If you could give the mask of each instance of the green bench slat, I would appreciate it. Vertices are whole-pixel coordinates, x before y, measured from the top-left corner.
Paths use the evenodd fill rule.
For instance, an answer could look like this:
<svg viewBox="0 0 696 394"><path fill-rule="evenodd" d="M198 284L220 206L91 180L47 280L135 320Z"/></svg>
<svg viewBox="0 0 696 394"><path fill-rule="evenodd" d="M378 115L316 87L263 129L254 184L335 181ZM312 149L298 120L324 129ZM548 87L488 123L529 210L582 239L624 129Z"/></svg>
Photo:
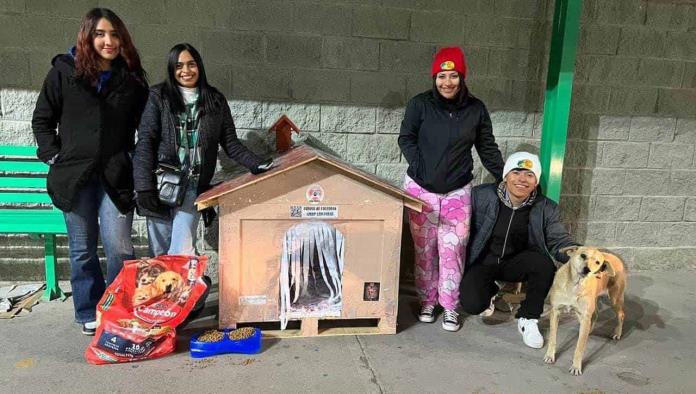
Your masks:
<svg viewBox="0 0 696 394"><path fill-rule="evenodd" d="M0 210L0 233L10 233L63 234L67 233L63 213L57 210L41 210L29 209L25 210L19 209L14 210Z"/></svg>
<svg viewBox="0 0 696 394"><path fill-rule="evenodd" d="M22 177L2 176L0 179L0 189L5 188L15 188L38 189L46 189L46 178L42 177L36 177L32 178L26 177Z"/></svg>
<svg viewBox="0 0 696 394"><path fill-rule="evenodd" d="M24 193L16 192L4 192L0 191L0 203L10 203L14 204L21 203L26 203L31 204L36 203L51 204L52 202L49 196L45 193L28 192Z"/></svg>
<svg viewBox="0 0 696 394"><path fill-rule="evenodd" d="M0 160L0 176L3 173L47 173L49 167L45 163L37 161L10 161Z"/></svg>
<svg viewBox="0 0 696 394"><path fill-rule="evenodd" d="M29 157L36 158L36 154L37 148L33 146L18 146L4 145L0 145L0 156L24 157L28 156Z"/></svg>

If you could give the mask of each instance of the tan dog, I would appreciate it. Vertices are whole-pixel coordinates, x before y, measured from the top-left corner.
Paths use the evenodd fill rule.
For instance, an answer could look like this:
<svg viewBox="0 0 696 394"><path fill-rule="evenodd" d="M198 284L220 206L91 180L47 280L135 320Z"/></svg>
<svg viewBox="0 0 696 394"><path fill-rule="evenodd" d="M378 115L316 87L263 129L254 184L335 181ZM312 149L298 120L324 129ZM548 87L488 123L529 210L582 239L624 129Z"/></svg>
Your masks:
<svg viewBox="0 0 696 394"><path fill-rule="evenodd" d="M608 292L614 310L618 319L612 338L617 340L621 337L624 318L624 292L626 285L626 277L624 265L620 258L610 253L587 247L572 247L564 250L570 257L569 262L561 267L556 273L549 295L551 305L550 320L550 326L547 351L544 359L545 363L554 363L559 316L562 309L574 311L580 323L579 337L569 372L574 375L582 375L582 360L589 334L596 318L597 299L601 295Z"/></svg>
<svg viewBox="0 0 696 394"><path fill-rule="evenodd" d="M155 287L151 285L146 285L148 286L139 287L134 290L134 294L132 300L133 306L136 307L144 304L160 295L159 291Z"/></svg>
<svg viewBox="0 0 696 394"><path fill-rule="evenodd" d="M163 295L170 300L174 300L178 299L184 287L183 277L179 273L172 271L166 271L159 274L155 280L151 285L155 288L158 295Z"/></svg>

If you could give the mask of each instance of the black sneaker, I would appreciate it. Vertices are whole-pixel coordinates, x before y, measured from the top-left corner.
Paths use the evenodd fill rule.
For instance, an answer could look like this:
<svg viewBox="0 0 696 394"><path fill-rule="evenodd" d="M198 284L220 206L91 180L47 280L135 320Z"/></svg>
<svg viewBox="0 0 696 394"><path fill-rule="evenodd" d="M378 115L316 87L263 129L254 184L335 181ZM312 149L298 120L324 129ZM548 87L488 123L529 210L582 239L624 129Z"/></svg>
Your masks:
<svg viewBox="0 0 696 394"><path fill-rule="evenodd" d="M82 324L82 334L89 336L94 336L96 332L97 325L96 321L91 321Z"/></svg>
<svg viewBox="0 0 696 394"><path fill-rule="evenodd" d="M433 323L435 320L435 316L434 312L435 310L435 306L433 305L424 305L426 306L422 306L421 310L418 316L418 319L422 322L429 323Z"/></svg>
<svg viewBox="0 0 696 394"><path fill-rule="evenodd" d="M443 318L442 325L443 329L449 331L454 332L460 329L461 325L459 322L458 314L455 310L445 309L443 314Z"/></svg>

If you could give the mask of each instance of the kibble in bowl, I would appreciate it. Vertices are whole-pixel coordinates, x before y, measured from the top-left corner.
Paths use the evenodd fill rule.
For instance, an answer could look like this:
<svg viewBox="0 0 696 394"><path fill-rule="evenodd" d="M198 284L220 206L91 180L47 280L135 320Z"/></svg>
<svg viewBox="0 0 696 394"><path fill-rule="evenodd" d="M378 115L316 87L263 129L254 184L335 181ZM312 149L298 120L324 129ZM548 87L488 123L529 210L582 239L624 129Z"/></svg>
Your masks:
<svg viewBox="0 0 696 394"><path fill-rule="evenodd" d="M253 336L255 332L255 328L251 327L244 327L234 330L230 331L228 334L229 339L232 340L242 340L247 339Z"/></svg>
<svg viewBox="0 0 696 394"><path fill-rule="evenodd" d="M198 340L201 342L206 342L208 343L217 342L221 341L224 337L224 333L220 331L213 329L204 332L203 334L199 336Z"/></svg>

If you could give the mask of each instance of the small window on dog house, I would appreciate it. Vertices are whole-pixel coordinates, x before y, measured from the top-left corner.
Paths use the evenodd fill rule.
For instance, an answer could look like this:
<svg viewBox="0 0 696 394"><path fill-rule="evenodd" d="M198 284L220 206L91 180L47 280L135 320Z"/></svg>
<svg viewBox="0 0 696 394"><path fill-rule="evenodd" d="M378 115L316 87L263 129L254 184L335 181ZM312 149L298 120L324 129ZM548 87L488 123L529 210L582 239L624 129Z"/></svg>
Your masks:
<svg viewBox="0 0 696 394"><path fill-rule="evenodd" d="M300 330L287 330L276 333L265 331L265 335L304 336L365 333L395 333L398 304L398 282L403 212L404 207L421 211L422 202L379 178L358 169L341 160L305 145L291 149L276 159L277 167L259 175L245 174L225 182L201 195L196 203L199 210L218 204L220 216L219 234L220 328L233 328L239 323L276 322L280 330L284 330L288 321L300 321ZM322 329L322 322L329 323L333 328Z"/></svg>

